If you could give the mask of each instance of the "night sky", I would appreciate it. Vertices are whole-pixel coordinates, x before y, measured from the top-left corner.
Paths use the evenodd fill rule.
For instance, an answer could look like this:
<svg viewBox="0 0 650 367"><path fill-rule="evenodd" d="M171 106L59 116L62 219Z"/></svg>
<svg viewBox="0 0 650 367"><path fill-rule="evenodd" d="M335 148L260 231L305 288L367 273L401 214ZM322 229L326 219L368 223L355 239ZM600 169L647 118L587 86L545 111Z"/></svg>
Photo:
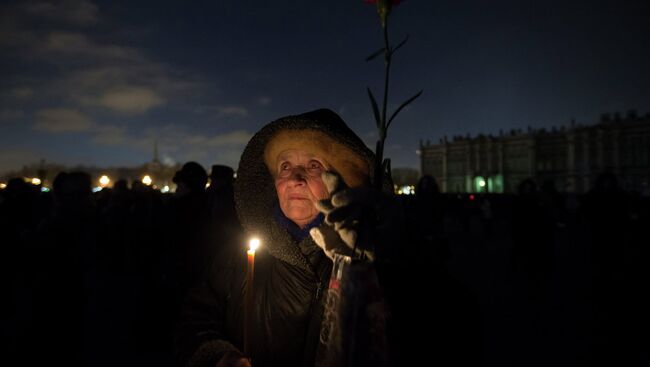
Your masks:
<svg viewBox="0 0 650 367"><path fill-rule="evenodd" d="M161 160L167 163L195 160L207 167L216 163L236 166L244 145L261 126L279 117L323 107L334 109L372 148L377 134L365 89L369 85L378 97L382 94L383 64L379 58L367 63L363 59L382 45L382 32L374 6L359 0L315 1L273 1L249 0L173 2L159 1L69 1L4 1L0 7L0 173L41 161L104 166L139 165L151 160L154 140L158 140ZM411 39L394 57L390 108L422 89L425 93L396 119L388 138L386 155L393 159L393 167L419 167L417 150L420 139L435 141L445 135L496 133L501 129L568 125L571 119L588 124L596 122L601 113L636 109L641 115L650 111L650 1L453 1L407 0L393 10L390 20L391 40L396 43L409 34Z"/></svg>

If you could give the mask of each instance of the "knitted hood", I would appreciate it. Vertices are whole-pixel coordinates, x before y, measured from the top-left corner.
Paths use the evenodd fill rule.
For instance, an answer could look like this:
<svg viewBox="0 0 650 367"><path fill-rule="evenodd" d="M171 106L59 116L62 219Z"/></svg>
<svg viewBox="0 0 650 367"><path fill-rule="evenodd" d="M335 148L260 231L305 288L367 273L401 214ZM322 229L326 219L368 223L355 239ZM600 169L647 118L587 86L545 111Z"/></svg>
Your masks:
<svg viewBox="0 0 650 367"><path fill-rule="evenodd" d="M299 248L311 248L315 245L309 235L297 246L293 244L290 234L278 225L273 218L272 212L278 201L273 178L267 165L268 157L283 147L290 148L297 144L302 148L302 144L310 144L302 149L316 151L331 164L333 169L339 172L347 183L352 186L369 184L373 165L374 154L367 148L363 142L344 122L336 113L327 109L321 109L304 114L284 117L268 124L252 137L241 156L234 188L237 213L242 224L248 235L259 237L265 249L273 256L281 260L309 271L311 267Z"/></svg>

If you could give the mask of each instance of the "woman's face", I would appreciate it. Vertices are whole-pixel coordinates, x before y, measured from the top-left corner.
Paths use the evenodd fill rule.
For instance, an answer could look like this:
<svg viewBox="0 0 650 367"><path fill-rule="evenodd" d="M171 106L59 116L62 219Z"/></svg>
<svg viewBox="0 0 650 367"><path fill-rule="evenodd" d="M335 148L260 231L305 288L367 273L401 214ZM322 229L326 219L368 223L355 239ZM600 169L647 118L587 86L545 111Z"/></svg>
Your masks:
<svg viewBox="0 0 650 367"><path fill-rule="evenodd" d="M326 161L322 158L306 151L297 149L281 151L277 158L274 172L275 184L281 210L285 216L302 228L316 218L319 212L315 205L317 201L325 199L329 196L326 187L321 178L321 174L328 169Z"/></svg>

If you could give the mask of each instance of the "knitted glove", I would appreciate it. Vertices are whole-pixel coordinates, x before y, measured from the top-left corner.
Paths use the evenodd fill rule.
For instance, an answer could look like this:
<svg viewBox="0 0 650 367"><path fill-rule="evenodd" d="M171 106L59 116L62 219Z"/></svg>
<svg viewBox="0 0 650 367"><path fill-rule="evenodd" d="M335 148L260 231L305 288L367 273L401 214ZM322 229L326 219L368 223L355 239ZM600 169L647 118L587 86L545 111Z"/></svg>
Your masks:
<svg viewBox="0 0 650 367"><path fill-rule="evenodd" d="M329 171L323 173L322 177L330 195L329 199L320 201L317 205L318 209L325 214L325 223L319 227L311 229L310 233L317 245L321 247L331 259L334 253L351 256L373 262L375 260L378 247L387 247L386 241L392 239L392 236L384 236L387 232L394 233L394 225L400 222L401 215L401 209L394 198L371 188L364 187L348 188L340 176L333 172Z"/></svg>

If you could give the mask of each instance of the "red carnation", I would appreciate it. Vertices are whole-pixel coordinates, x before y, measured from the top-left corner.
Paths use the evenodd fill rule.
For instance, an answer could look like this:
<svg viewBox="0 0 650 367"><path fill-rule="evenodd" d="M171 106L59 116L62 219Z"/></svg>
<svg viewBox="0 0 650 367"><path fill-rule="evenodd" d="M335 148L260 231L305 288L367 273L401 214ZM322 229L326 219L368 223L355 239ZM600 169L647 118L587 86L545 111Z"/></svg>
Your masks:
<svg viewBox="0 0 650 367"><path fill-rule="evenodd" d="M377 11L379 15L381 20L382 26L385 26L387 17L391 10L392 6L397 6L403 0L364 0L365 3L372 4L376 4L377 7Z"/></svg>
<svg viewBox="0 0 650 367"><path fill-rule="evenodd" d="M393 5L398 5L400 2L401 4L401 0L391 0L390 3L391 7ZM370 4L374 4L378 2L378 0L364 0L364 2Z"/></svg>

